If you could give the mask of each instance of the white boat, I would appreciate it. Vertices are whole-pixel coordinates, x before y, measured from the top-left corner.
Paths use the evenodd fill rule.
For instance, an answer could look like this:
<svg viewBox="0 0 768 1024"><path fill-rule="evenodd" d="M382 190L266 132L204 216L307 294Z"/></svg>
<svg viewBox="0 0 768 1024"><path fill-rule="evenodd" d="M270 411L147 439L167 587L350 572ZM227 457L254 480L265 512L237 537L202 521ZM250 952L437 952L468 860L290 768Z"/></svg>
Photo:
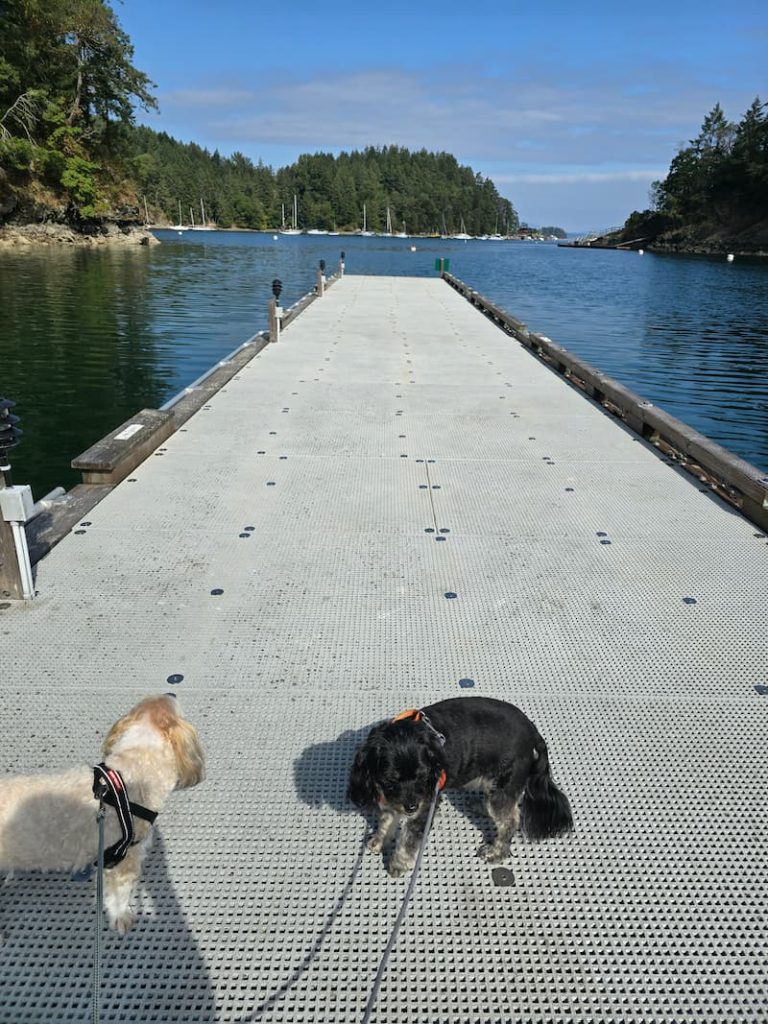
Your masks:
<svg viewBox="0 0 768 1024"><path fill-rule="evenodd" d="M327 230L323 229L316 229L308 229L306 232L307 235L326 235L330 233Z"/></svg>
<svg viewBox="0 0 768 1024"><path fill-rule="evenodd" d="M280 234L287 235L298 235L302 233L298 226L297 203L297 197L294 193L293 202L293 225L290 229L284 227L280 230Z"/></svg>
<svg viewBox="0 0 768 1024"><path fill-rule="evenodd" d="M470 240L473 236L467 233L466 234L465 224L462 216L460 219L460 225L461 229L459 233L455 233L450 237L457 240Z"/></svg>

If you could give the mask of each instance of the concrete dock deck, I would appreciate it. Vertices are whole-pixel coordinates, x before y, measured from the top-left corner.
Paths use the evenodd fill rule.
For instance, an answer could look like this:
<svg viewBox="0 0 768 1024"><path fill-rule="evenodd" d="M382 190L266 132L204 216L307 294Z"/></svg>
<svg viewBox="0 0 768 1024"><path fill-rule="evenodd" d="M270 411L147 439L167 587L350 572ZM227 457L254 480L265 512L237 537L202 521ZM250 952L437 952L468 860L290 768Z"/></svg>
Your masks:
<svg viewBox="0 0 768 1024"><path fill-rule="evenodd" d="M768 750L768 538L500 331L440 280L345 276L109 495L37 568L38 599L0 611L4 666L0 680L0 772L27 772L98 760L100 742L112 722L144 694L176 689L208 752L208 779L169 801L144 877L139 924L123 939L104 933L103 1022L358 1023L408 879L388 878L378 856L360 853L366 822L343 798L352 751L372 723L408 708L463 694L494 696L520 705L547 738L555 778L572 800L576 833L541 845L513 839L511 886L495 886L489 866L475 857L484 825L469 794L448 795L437 817L414 896L372 1019L383 1024L741 1024L768 1020L766 769ZM84 1022L89 1019L94 888L59 877L22 875L0 888L0 1023Z"/></svg>

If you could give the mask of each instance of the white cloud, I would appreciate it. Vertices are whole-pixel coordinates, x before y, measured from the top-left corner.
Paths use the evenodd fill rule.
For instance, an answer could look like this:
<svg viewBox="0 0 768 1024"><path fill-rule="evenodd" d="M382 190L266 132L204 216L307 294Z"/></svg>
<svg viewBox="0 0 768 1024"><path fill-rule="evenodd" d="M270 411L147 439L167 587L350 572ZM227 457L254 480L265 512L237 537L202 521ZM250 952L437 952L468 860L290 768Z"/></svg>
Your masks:
<svg viewBox="0 0 768 1024"><path fill-rule="evenodd" d="M316 149L333 150L388 143L453 152L462 162L507 162L509 173L540 174L561 166L566 174L574 165L599 172L605 165L620 162L628 167L668 165L679 143L691 137L714 100L706 88L674 69L663 66L642 69L653 88L638 88L636 72L589 70L565 87L546 76L543 68L515 66L505 75L488 79L479 67L469 66L416 71L387 66L360 71L318 73L305 77L282 73L253 81L241 73L239 77L175 91L160 97L161 108L176 125L181 119L194 125L202 143L249 150L249 155L270 159L269 146L299 152Z"/></svg>
<svg viewBox="0 0 768 1024"><path fill-rule="evenodd" d="M667 169L649 170L645 169L610 171L589 171L573 172L502 174L493 175L493 180L498 184L555 185L618 182L649 182L666 177Z"/></svg>

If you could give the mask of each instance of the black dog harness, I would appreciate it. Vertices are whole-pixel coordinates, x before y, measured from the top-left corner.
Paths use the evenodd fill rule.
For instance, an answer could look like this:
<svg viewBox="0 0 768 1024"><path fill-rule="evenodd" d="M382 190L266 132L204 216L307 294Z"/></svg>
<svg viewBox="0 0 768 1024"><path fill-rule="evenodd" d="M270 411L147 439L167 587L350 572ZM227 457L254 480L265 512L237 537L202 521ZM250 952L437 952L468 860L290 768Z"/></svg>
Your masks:
<svg viewBox="0 0 768 1024"><path fill-rule="evenodd" d="M157 817L157 813L129 800L126 787L120 772L102 762L94 767L93 795L101 804L113 807L116 811L123 838L104 851L104 868L112 868L118 865L125 857L130 846L135 844L133 817L135 816L153 824Z"/></svg>

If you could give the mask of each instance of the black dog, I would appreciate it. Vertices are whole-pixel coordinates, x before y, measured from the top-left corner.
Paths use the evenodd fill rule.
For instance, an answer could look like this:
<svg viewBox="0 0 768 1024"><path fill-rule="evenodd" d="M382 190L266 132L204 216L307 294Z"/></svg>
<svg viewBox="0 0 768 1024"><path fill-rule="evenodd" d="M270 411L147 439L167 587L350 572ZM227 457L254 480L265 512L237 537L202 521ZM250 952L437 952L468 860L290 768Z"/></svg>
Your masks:
<svg viewBox="0 0 768 1024"><path fill-rule="evenodd" d="M420 710L411 710L375 727L355 754L347 796L359 807L380 807L379 828L367 845L377 853L402 819L403 826L387 869L395 878L413 867L436 786L484 790L487 810L497 829L495 841L481 846L477 854L488 862L498 862L509 856L511 835L518 824L529 839L542 840L571 830L573 821L568 798L552 781L546 744L532 722L517 708L505 702L485 697L450 698Z"/></svg>

